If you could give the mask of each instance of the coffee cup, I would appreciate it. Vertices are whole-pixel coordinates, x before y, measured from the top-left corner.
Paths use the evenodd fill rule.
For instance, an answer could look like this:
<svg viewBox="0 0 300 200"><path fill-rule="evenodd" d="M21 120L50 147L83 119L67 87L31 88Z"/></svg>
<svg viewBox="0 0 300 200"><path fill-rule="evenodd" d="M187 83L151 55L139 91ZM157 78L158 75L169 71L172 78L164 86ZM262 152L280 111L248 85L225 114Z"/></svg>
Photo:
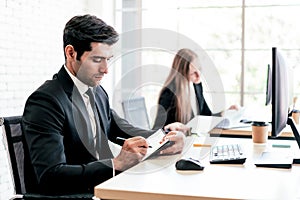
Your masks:
<svg viewBox="0 0 300 200"><path fill-rule="evenodd" d="M256 121L252 122L252 139L254 143L266 143L268 138L269 123L261 121Z"/></svg>
<svg viewBox="0 0 300 200"><path fill-rule="evenodd" d="M300 110L298 110L294 109L292 112L292 117L297 125L299 124Z"/></svg>

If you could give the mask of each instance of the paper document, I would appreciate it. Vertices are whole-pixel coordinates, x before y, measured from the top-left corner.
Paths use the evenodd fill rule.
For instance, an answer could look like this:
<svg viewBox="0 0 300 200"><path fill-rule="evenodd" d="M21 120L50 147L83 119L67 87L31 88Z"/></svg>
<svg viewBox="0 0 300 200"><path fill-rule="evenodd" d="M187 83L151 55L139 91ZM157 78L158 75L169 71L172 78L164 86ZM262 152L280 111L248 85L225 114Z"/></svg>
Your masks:
<svg viewBox="0 0 300 200"><path fill-rule="evenodd" d="M214 116L210 116L198 115L196 116L186 124L189 127L191 127L191 132L196 134L207 133L211 131L211 130L219 125L222 125L225 121L226 120L222 117Z"/></svg>
<svg viewBox="0 0 300 200"><path fill-rule="evenodd" d="M229 129L238 128L249 127L252 125L248 123L241 123L240 121L243 117L244 116L245 108L243 107L238 110L228 110L224 111L224 116L223 114L224 120L222 123L223 124L218 125L218 128Z"/></svg>
<svg viewBox="0 0 300 200"><path fill-rule="evenodd" d="M237 110L233 109L229 110L225 110L224 113L224 117L229 119L230 121L235 122L239 122L243 116L245 112L245 108L243 107L242 107Z"/></svg>

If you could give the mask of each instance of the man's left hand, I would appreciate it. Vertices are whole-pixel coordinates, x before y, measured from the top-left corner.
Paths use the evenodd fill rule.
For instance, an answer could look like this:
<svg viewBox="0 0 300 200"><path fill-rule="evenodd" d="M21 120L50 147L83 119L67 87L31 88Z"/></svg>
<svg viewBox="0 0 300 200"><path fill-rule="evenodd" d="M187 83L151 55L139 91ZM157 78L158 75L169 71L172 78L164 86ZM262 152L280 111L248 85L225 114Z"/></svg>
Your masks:
<svg viewBox="0 0 300 200"><path fill-rule="evenodd" d="M174 142L175 143L171 146L161 151L160 154L172 154L181 153L184 147L185 141L185 135L180 131L170 131L163 139L163 140L167 139L172 142Z"/></svg>

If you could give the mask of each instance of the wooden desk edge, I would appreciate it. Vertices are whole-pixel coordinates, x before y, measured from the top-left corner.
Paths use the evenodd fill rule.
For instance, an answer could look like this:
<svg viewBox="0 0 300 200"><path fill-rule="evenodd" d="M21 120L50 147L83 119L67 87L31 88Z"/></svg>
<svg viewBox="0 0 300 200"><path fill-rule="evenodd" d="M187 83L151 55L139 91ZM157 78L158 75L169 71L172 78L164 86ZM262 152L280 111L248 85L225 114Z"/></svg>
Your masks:
<svg viewBox="0 0 300 200"><path fill-rule="evenodd" d="M94 192L95 197L99 198L99 199L120 200L133 199L131 193L134 193L134 199L144 200L163 199L182 200L182 199L189 200L216 200L227 199L229 198L225 198L205 197L198 197L182 195L168 194L163 194L144 192L139 192L133 191L135 192L120 190L106 189L102 188L101 189L99 185L95 187ZM164 198L161 197L164 196Z"/></svg>
<svg viewBox="0 0 300 200"><path fill-rule="evenodd" d="M238 129L214 129L210 131L210 134L228 135L241 136L247 136L251 137L252 132L253 131L240 128L236 128ZM293 133L291 132L283 131L279 137L294 137ZM271 132L270 130L268 135L271 136Z"/></svg>

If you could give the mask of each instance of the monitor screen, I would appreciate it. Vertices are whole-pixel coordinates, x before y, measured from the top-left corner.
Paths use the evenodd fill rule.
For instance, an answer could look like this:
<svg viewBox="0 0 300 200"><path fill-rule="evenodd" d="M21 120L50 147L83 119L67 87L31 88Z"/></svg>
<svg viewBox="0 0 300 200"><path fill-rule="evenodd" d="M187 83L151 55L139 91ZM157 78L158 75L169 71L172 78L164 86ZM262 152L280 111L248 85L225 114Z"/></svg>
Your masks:
<svg viewBox="0 0 300 200"><path fill-rule="evenodd" d="M291 79L290 77L291 71L289 67L288 67L282 54L276 47L272 47L272 67L269 67L268 72L267 86L267 90L266 105L271 104L272 106L272 124L271 137L278 137L287 124L288 115L289 111L290 101L292 94L290 86Z"/></svg>
<svg viewBox="0 0 300 200"><path fill-rule="evenodd" d="M270 104L271 104L272 98L272 69L270 65L268 63L267 79L266 94L266 100L265 104L266 106Z"/></svg>

